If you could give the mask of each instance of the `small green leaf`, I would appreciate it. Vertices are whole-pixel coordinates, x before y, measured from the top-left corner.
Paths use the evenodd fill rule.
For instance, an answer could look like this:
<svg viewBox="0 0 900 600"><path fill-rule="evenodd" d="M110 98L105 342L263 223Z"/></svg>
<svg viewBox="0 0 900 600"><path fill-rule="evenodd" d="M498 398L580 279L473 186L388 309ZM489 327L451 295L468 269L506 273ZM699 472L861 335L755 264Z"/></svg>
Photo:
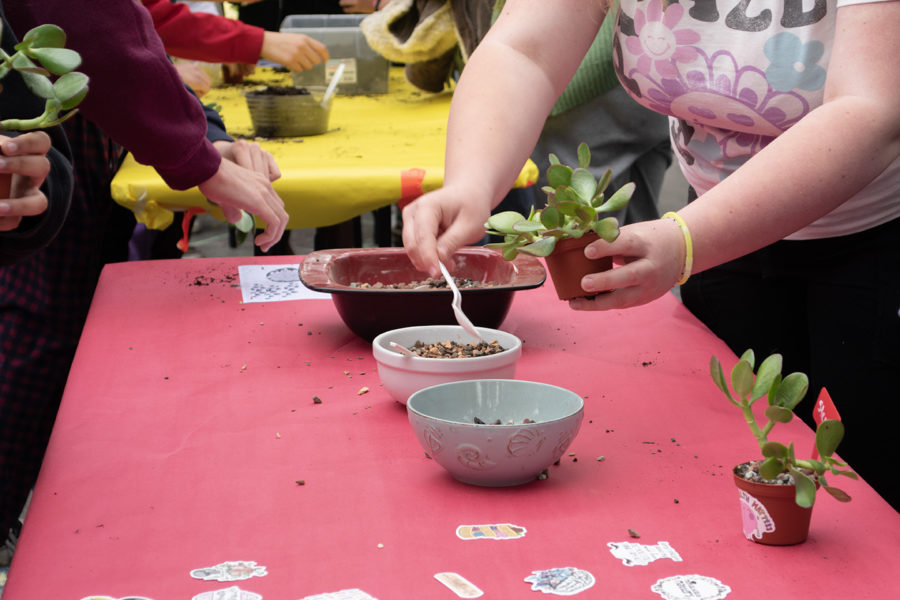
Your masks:
<svg viewBox="0 0 900 600"><path fill-rule="evenodd" d="M616 240L619 234L618 222L615 217L607 217L594 224L593 229L601 238L608 242L612 242Z"/></svg>
<svg viewBox="0 0 900 600"><path fill-rule="evenodd" d="M574 217L577 211L581 205L579 203L572 201L567 201L563 202L558 202L555 206L559 213L567 217Z"/></svg>
<svg viewBox="0 0 900 600"><path fill-rule="evenodd" d="M43 24L28 31L16 47L17 51L23 48L64 48L66 40L66 35L62 29L58 26L53 24Z"/></svg>
<svg viewBox="0 0 900 600"><path fill-rule="evenodd" d="M575 212L575 217L583 224L592 224L596 216L594 209L588 206L578 206Z"/></svg>
<svg viewBox="0 0 900 600"><path fill-rule="evenodd" d="M540 222L548 229L558 228L562 225L563 219L560 211L553 207L547 207L540 212Z"/></svg>
<svg viewBox="0 0 900 600"><path fill-rule="evenodd" d="M784 471L784 464L779 458L773 457L769 457L759 465L759 473L764 479L771 480L775 479L778 475Z"/></svg>
<svg viewBox="0 0 900 600"><path fill-rule="evenodd" d="M793 412L780 406L768 406L765 411L765 416L772 421L779 423L789 423L793 417Z"/></svg>
<svg viewBox="0 0 900 600"><path fill-rule="evenodd" d="M794 478L796 491L795 496L796 505L806 508L811 508L815 502L816 490L815 482L807 475L789 466L788 470Z"/></svg>
<svg viewBox="0 0 900 600"><path fill-rule="evenodd" d="M548 157L549 163L551 165L560 164L560 161L558 157L554 153L550 153Z"/></svg>
<svg viewBox="0 0 900 600"><path fill-rule="evenodd" d="M520 250L525 253L535 256L541 257L545 257L552 253L556 244L556 238L551 236L542 238L534 243L523 246Z"/></svg>
<svg viewBox="0 0 900 600"><path fill-rule="evenodd" d="M754 377L752 366L744 360L740 360L734 367L731 374L731 381L732 387L738 396L743 399L746 398L752 389Z"/></svg>
<svg viewBox="0 0 900 600"><path fill-rule="evenodd" d="M67 110L75 107L83 100L88 91L87 85L89 80L87 76L79 72L66 73L53 84L55 95L60 102L62 109Z"/></svg>
<svg viewBox="0 0 900 600"><path fill-rule="evenodd" d="M761 363L758 370L751 395L751 400L755 400L769 393L776 378L780 375L782 367L782 356L779 354L772 354Z"/></svg>
<svg viewBox="0 0 900 600"><path fill-rule="evenodd" d="M514 211L504 211L490 216L487 222L486 226L492 229L504 233L509 234L516 233L513 227L517 222L525 221L525 217L519 213Z"/></svg>
<svg viewBox="0 0 900 600"><path fill-rule="evenodd" d="M254 219L252 215L246 211L242 210L241 213L241 217L234 225L237 231L241 232L245 234L250 232L254 227Z"/></svg>
<svg viewBox="0 0 900 600"><path fill-rule="evenodd" d="M517 222L513 225L513 230L517 233L528 233L540 231L546 229L542 223L533 221L526 220L522 220Z"/></svg>
<svg viewBox="0 0 900 600"><path fill-rule="evenodd" d="M636 187L632 181L624 185L620 188L607 200L598 208L598 212L613 212L625 208L630 200L634 192Z"/></svg>
<svg viewBox="0 0 900 600"><path fill-rule="evenodd" d="M571 187L574 191L584 203L589 204L596 191L597 183L592 173L588 170L584 168L578 168L573 171L571 177Z"/></svg>
<svg viewBox="0 0 900 600"><path fill-rule="evenodd" d="M64 48L34 48L28 51L28 55L39 62L42 66L55 75L62 75L70 72L77 68L81 63L81 57L76 51Z"/></svg>
<svg viewBox="0 0 900 600"><path fill-rule="evenodd" d="M36 95L45 99L54 98L55 95L53 85L49 79L45 76L33 73L23 71L21 74L28 88Z"/></svg>
<svg viewBox="0 0 900 600"><path fill-rule="evenodd" d="M819 424L816 430L815 444L819 454L823 457L830 457L835 451L843 438L845 430L843 423L837 420L829 419Z"/></svg>
<svg viewBox="0 0 900 600"><path fill-rule="evenodd" d="M518 255L518 249L514 246L511 246L503 248L502 255L505 260L514 260Z"/></svg>
<svg viewBox="0 0 900 600"><path fill-rule="evenodd" d="M572 169L568 166L560 164L550 165L547 171L547 180L550 186L556 189L570 185L572 173Z"/></svg>
<svg viewBox="0 0 900 600"><path fill-rule="evenodd" d="M579 167L585 169L589 168L591 155L589 145L585 142L581 142L577 148L577 152Z"/></svg>
<svg viewBox="0 0 900 600"><path fill-rule="evenodd" d="M598 182L597 189L597 194L602 194L606 190L609 185L611 181L612 175L612 169L607 169L601 177Z"/></svg>
<svg viewBox="0 0 900 600"><path fill-rule="evenodd" d="M807 392L809 385L808 376L800 372L795 372L786 376L779 387L776 394L775 403L788 409L793 410L799 402L803 399Z"/></svg>
<svg viewBox="0 0 900 600"><path fill-rule="evenodd" d="M778 458L786 458L788 455L788 451L787 447L780 443L775 441L768 441L762 446L761 450L764 457L771 458L771 457Z"/></svg>
<svg viewBox="0 0 900 600"><path fill-rule="evenodd" d="M716 356L712 356L710 360L710 375L717 387L725 394L731 398L731 394L726 382L722 366L720 362Z"/></svg>

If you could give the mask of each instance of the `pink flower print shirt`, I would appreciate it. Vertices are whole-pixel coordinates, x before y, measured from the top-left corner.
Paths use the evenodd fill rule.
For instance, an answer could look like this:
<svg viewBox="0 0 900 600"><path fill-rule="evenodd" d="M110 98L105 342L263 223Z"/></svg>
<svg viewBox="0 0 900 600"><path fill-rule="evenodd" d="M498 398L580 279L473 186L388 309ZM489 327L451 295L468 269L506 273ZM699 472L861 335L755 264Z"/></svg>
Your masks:
<svg viewBox="0 0 900 600"><path fill-rule="evenodd" d="M693 0L665 5L661 0L619 0L613 55L615 69L624 87L640 104L669 116L672 144L686 178L699 195L706 192L822 102L836 11L836 0ZM822 219L790 237L799 239L837 235L858 231L900 216L900 160L865 190Z"/></svg>

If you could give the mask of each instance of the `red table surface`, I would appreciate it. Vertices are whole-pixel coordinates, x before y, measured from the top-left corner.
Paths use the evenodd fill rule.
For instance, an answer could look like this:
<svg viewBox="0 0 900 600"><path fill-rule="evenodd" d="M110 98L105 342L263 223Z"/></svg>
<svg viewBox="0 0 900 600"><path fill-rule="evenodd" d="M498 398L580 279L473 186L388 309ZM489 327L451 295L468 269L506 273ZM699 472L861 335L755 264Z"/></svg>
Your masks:
<svg viewBox="0 0 900 600"><path fill-rule="evenodd" d="M863 481L845 483L854 500L845 506L822 494L815 506L809 541L796 547L766 547L745 540L730 467L754 455L754 443L736 410L710 382L707 363L714 353L729 367L737 358L670 294L642 308L599 313L576 313L556 299L551 285L518 293L503 328L525 340L517 377L564 386L585 397L585 418L580 434L547 479L512 488L481 488L458 483L424 454L408 424L406 411L381 388L369 345L346 329L329 300L311 300L242 304L237 277L238 264L287 263L286 256L143 262L111 265L103 270L4 594L3 600L77 600L90 595L176 600L235 585L271 600L290 600L356 587L380 600L457 597L433 577L438 572L457 572L484 591L484 598L539 598L524 580L534 570L571 566L589 571L597 581L578 598L654 599L651 585L665 577L696 574L715 578L731 588L730 598L895 598L900 560L900 516ZM607 542L668 542L682 557L628 567L610 553ZM237 582L200 581L188 572L231 560L257 561L269 574ZM524 538L510 540L462 540L455 533L459 525L510 523L527 528ZM780 429L812 448L813 433L796 421Z"/></svg>

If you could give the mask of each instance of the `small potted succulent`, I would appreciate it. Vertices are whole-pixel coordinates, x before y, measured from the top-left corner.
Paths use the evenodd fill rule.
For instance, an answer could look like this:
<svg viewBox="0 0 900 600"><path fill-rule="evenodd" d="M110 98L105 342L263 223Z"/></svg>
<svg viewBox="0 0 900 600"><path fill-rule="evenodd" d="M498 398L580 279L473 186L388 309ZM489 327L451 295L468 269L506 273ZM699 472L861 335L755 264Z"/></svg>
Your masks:
<svg viewBox="0 0 900 600"><path fill-rule="evenodd" d="M589 169L591 155L588 145L582 141L577 150L578 166L574 168L561 164L557 156L551 153L549 157L550 165L547 172L548 185L541 188L548 198L544 208L531 211L527 217L515 211L504 211L491 216L485 225L488 234L502 236L503 242L491 243L485 246L501 251L505 259L513 260L519 252L546 258L548 268L559 298L565 300L588 295L580 284L582 276L611 268L611 258L592 260L584 257L583 250L589 243L601 238L609 242L614 241L619 235L618 222L615 217L603 215L623 209L630 200L636 185L630 182L620 188L607 199L605 193L613 173L608 169L598 182Z"/></svg>
<svg viewBox="0 0 900 600"><path fill-rule="evenodd" d="M38 116L22 119L12 118L0 120L0 130L28 131L58 125L77 112L76 108L88 92L88 76L74 70L81 64L81 57L76 51L65 48L66 35L60 27L49 23L30 29L19 43L14 46L15 51L11 56L0 48L0 80L15 70L19 73L28 89L37 96L45 100L44 112ZM0 197L8 197L10 174L3 174L4 181L0 181Z"/></svg>
<svg viewBox="0 0 900 600"><path fill-rule="evenodd" d="M765 359L754 375L755 359L753 350L747 350L732 369L730 388L719 360L713 355L710 364L711 376L717 386L735 406L739 408L761 451L761 458L737 465L733 470L734 480L740 491L745 536L752 541L772 545L787 545L803 542L807 538L812 507L819 487L841 502L850 502L850 495L826 482L825 473L857 479L857 475L833 455L844 435L844 426L840 420L828 419L821 421L816 429L815 444L818 458L798 459L794 443L785 444L768 438L775 424L790 422L794 415L793 410L805 396L809 385L808 378L804 373L794 372L782 378L782 356L774 353ZM764 412L766 423L760 424L753 409L754 402L765 396L769 402Z"/></svg>

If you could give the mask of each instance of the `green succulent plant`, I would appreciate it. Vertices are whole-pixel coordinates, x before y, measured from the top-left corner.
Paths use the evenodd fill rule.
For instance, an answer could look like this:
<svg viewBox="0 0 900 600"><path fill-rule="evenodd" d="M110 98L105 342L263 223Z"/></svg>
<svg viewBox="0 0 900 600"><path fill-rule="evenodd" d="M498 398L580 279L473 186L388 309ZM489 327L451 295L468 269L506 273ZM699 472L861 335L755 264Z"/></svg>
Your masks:
<svg viewBox="0 0 900 600"><path fill-rule="evenodd" d="M74 70L81 64L81 57L76 51L65 48L66 35L60 27L48 23L34 28L27 32L21 42L14 46L16 52L11 55L0 49L0 80L12 71L19 72L29 90L37 96L45 100L45 109L42 114L33 118L0 120L0 129L23 131L57 125L76 113L76 108L88 92L88 76Z"/></svg>
<svg viewBox="0 0 900 600"><path fill-rule="evenodd" d="M819 459L797 459L793 442L787 445L767 439L775 424L790 422L794 415L794 409L807 393L809 382L806 374L797 371L782 378L782 355L773 353L759 365L758 371L754 374L755 358L752 350L746 350L732 370L730 390L721 364L715 356L711 357L710 372L715 384L742 413L747 424L758 443L762 456L758 471L764 479L771 480L785 472L790 473L795 483L795 500L798 505L808 508L813 506L817 492L816 479L827 492L841 502L852 500L847 493L826 483L825 472L857 479L857 475L833 455L844 435L844 427L842 421L831 419L823 420L816 429L815 443ZM758 423L752 408L754 403L763 396L767 397L769 406L765 409L766 422L762 425ZM804 468L815 473L815 479L800 470Z"/></svg>
<svg viewBox="0 0 900 600"><path fill-rule="evenodd" d="M548 185L541 188L547 196L546 206L538 210L532 209L527 217L515 211L504 211L491 216L485 224L486 233L503 237L503 242L490 243L485 246L501 251L505 259L512 260L521 252L536 256L545 257L552 253L559 238L580 238L590 231L607 241L614 241L619 235L618 220L614 217L602 215L623 209L630 200L636 186L631 181L620 188L607 199L605 193L612 176L611 170L607 170L598 182L589 169L591 155L588 145L582 141L577 150L578 166L574 168L561 163L555 154L549 154L550 165L547 172Z"/></svg>

